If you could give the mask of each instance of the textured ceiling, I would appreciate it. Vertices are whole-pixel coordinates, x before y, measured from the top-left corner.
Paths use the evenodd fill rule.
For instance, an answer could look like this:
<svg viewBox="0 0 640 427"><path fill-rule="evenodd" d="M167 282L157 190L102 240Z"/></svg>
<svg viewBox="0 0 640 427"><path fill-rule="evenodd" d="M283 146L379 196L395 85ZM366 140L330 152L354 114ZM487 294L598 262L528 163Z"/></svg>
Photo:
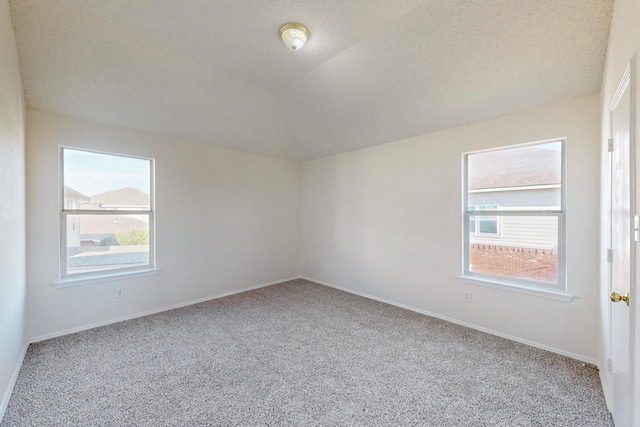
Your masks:
<svg viewBox="0 0 640 427"><path fill-rule="evenodd" d="M152 132L285 159L305 160L483 120L598 92L600 87L613 0L271 0L10 0L27 103L30 108L61 113L103 123ZM278 28L289 20L303 23L310 30L310 40L301 51L291 52L279 40Z"/></svg>

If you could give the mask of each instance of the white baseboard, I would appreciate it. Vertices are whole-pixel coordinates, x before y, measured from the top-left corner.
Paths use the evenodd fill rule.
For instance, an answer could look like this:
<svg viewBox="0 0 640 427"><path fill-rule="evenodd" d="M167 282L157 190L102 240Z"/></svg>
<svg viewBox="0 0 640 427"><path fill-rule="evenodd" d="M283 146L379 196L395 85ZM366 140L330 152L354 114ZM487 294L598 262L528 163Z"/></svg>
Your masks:
<svg viewBox="0 0 640 427"><path fill-rule="evenodd" d="M280 283L298 279L302 279L370 299L388 304L473 329L555 353L597 366L599 365L597 361L586 357L554 348L482 327L445 316L361 292L342 287L304 276L296 276L240 289L155 309L118 318L40 336L32 338L25 344L20 358L15 368L10 382L0 403L0 422L3 417L7 407L29 344L94 328L174 309L257 289L274 285Z"/></svg>
<svg viewBox="0 0 640 427"><path fill-rule="evenodd" d="M30 338L29 343L33 343L70 334L128 320L179 308L212 300L273 285L302 278L300 275L292 277L248 287L206 297L159 308L104 321L65 330Z"/></svg>
<svg viewBox="0 0 640 427"><path fill-rule="evenodd" d="M1 423L7 408L22 365L30 342L26 342L23 347L22 352L14 368L13 373L0 402L0 423Z"/></svg>
<svg viewBox="0 0 640 427"><path fill-rule="evenodd" d="M599 363L593 359L580 355L568 352L510 335L469 323L414 307L361 292L345 288L304 276L300 278L326 286L363 297L402 308L459 325L517 342L558 354L589 364L599 367Z"/></svg>

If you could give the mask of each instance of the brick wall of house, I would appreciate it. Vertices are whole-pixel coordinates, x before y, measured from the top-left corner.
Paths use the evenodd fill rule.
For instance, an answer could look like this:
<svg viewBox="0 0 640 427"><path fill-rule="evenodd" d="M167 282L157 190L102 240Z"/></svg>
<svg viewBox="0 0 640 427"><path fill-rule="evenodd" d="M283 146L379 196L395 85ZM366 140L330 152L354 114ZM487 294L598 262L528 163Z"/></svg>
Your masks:
<svg viewBox="0 0 640 427"><path fill-rule="evenodd" d="M475 272L527 279L546 282L557 283L557 277L558 255L556 250L513 247L481 244L472 244L470 248L470 257L471 271Z"/></svg>

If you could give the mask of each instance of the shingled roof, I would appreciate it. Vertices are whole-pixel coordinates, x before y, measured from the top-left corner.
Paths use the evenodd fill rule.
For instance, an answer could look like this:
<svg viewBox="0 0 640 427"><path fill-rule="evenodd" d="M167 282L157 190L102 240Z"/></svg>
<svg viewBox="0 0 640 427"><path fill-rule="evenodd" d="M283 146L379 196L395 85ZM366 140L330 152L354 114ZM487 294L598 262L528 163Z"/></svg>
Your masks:
<svg viewBox="0 0 640 427"><path fill-rule="evenodd" d="M149 224L141 219L128 215L85 215L80 218L80 228L82 237L91 236L113 235L132 230L149 230Z"/></svg>
<svg viewBox="0 0 640 427"><path fill-rule="evenodd" d="M147 194L135 188L129 187L116 190L91 196L92 203L101 206L129 206L133 207L150 206L150 196Z"/></svg>
<svg viewBox="0 0 640 427"><path fill-rule="evenodd" d="M557 150L544 149L536 147L519 147L521 148L494 151L472 154L468 156L468 189L473 190L499 188L561 184L561 152Z"/></svg>
<svg viewBox="0 0 640 427"><path fill-rule="evenodd" d="M85 195L74 189L70 187L65 185L64 188L64 193L65 199L75 199L86 202L90 201L90 197Z"/></svg>

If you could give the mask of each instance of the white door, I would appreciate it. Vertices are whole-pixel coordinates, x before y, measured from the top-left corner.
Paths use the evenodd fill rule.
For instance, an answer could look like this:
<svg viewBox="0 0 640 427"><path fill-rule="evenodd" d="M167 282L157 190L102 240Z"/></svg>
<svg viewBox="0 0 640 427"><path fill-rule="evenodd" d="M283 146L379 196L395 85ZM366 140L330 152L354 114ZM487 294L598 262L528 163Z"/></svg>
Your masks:
<svg viewBox="0 0 640 427"><path fill-rule="evenodd" d="M611 369L613 385L612 402L613 417L616 427L631 427L631 375L630 342L631 338L629 297L634 298L631 288L634 277L634 270L632 261L634 256L633 207L631 184L633 178L632 157L632 147L630 138L631 120L631 100L630 69L629 67L610 105L611 141L613 145L611 159L611 240L612 252L610 296L612 302L611 309L610 335L611 339Z"/></svg>

